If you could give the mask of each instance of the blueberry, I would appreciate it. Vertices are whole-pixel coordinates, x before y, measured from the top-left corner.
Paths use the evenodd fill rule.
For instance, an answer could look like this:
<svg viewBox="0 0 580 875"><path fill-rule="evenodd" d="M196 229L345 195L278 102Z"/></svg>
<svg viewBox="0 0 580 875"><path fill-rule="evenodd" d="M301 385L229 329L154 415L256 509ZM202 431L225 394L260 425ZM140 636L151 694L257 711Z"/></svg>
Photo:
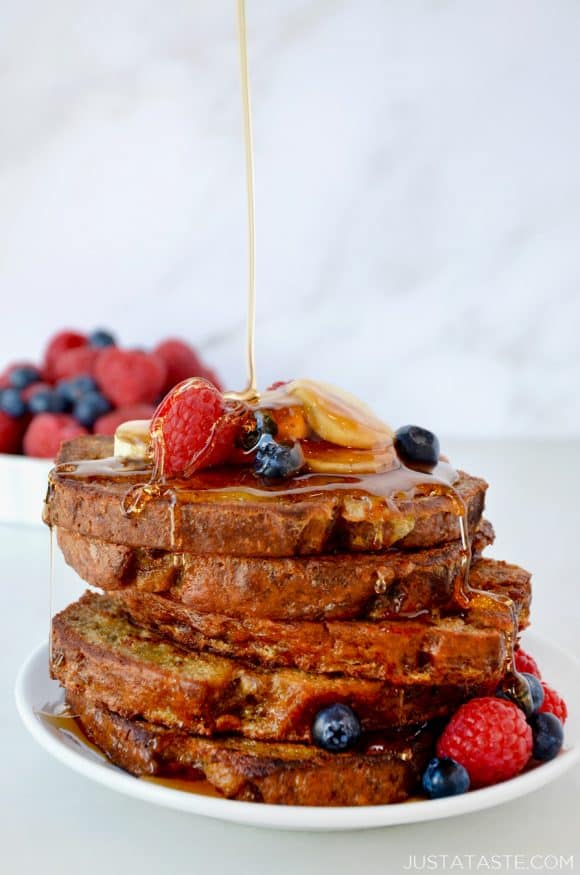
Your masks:
<svg viewBox="0 0 580 875"><path fill-rule="evenodd" d="M10 374L9 381L12 387L19 389L23 389L36 382L41 381L41 375L38 369L32 366L21 366L13 369Z"/></svg>
<svg viewBox="0 0 580 875"><path fill-rule="evenodd" d="M561 721L554 715L550 713L540 713L534 715L529 721L532 729L533 737L533 750L532 754L535 759L545 761L553 759L559 752L563 743L563 727Z"/></svg>
<svg viewBox="0 0 580 875"><path fill-rule="evenodd" d="M7 388L0 391L0 410L14 418L19 418L25 414L26 410L26 404L22 398L20 390L16 388Z"/></svg>
<svg viewBox="0 0 580 875"><path fill-rule="evenodd" d="M97 348L102 348L116 345L116 338L109 332L99 329L90 334L88 339L90 347Z"/></svg>
<svg viewBox="0 0 580 875"><path fill-rule="evenodd" d="M535 708L533 695L531 686L528 682L529 675L517 672L510 675L505 679L500 688L496 691L496 695L500 698L506 699L515 703L525 713L526 718L530 718L534 712Z"/></svg>
<svg viewBox="0 0 580 875"><path fill-rule="evenodd" d="M330 752L340 752L352 747L358 742L361 734L361 727L358 718L351 708L343 704L335 704L318 711L312 726L312 739L316 745Z"/></svg>
<svg viewBox="0 0 580 875"><path fill-rule="evenodd" d="M262 437L267 434L275 437L278 430L277 424L270 414L265 411L257 410L250 417L242 434L241 439L241 445L246 450L253 450L257 445Z"/></svg>
<svg viewBox="0 0 580 875"><path fill-rule="evenodd" d="M84 395L89 392L97 391L98 387L94 379L88 375L82 375L77 377L61 381L57 386L55 392L62 397L68 406L72 406Z"/></svg>
<svg viewBox="0 0 580 875"><path fill-rule="evenodd" d="M265 433L259 441L256 454L255 469L256 473L266 478L286 478L298 472L304 466L304 457L300 446L297 442L292 445L277 443L271 435Z"/></svg>
<svg viewBox="0 0 580 875"><path fill-rule="evenodd" d="M111 410L111 405L99 392L92 390L81 396L75 404L73 410L73 416L80 424L88 428L92 427L95 421L101 416L107 413Z"/></svg>
<svg viewBox="0 0 580 875"><path fill-rule="evenodd" d="M433 799L463 794L468 791L470 784L470 779L467 771L464 766L448 757L440 758L435 757L430 761L422 777L422 784L424 792Z"/></svg>
<svg viewBox="0 0 580 875"><path fill-rule="evenodd" d="M540 681L538 678L531 674L526 672L521 673L526 680L528 684L532 701L532 709L534 714L538 713L543 704L545 695L544 690Z"/></svg>
<svg viewBox="0 0 580 875"><path fill-rule="evenodd" d="M440 450L439 440L431 431L414 425L405 425L396 431L394 439L394 447L401 461L410 467L417 465L429 469L434 467L438 462Z"/></svg>
<svg viewBox="0 0 580 875"><path fill-rule="evenodd" d="M47 413L62 413L68 408L64 398L55 391L47 388L42 388L30 396L28 403L28 409L30 413L34 414Z"/></svg>

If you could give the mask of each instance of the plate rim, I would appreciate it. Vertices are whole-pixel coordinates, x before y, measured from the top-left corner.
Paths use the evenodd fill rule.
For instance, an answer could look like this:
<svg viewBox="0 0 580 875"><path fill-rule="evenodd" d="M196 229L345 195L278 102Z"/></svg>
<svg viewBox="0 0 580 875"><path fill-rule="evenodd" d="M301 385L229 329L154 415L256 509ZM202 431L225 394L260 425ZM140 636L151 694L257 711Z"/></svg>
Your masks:
<svg viewBox="0 0 580 875"><path fill-rule="evenodd" d="M136 799L180 811L244 825L300 831L334 831L374 828L424 822L472 813L506 803L536 790L568 771L580 758L580 738L554 760L507 781L463 795L441 799L367 806L328 807L277 805L218 798L187 792L142 781L106 761L92 760L58 740L38 716L28 693L28 687L34 680L41 664L48 665L48 642L44 641L29 654L18 671L14 691L17 710L24 725L37 743L59 762L98 784ZM538 643L568 663L580 678L580 661L575 655L535 633L525 633L525 640Z"/></svg>

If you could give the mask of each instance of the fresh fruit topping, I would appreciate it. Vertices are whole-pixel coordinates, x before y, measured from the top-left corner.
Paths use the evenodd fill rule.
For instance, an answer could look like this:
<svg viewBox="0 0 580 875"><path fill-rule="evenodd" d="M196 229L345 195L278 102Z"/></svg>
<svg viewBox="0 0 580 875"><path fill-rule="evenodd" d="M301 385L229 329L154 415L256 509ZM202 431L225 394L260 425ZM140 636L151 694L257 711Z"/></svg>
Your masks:
<svg viewBox="0 0 580 875"><path fill-rule="evenodd" d="M361 726L358 718L349 706L342 704L335 704L318 711L312 726L312 741L318 746L330 752L341 752L353 747L359 741L361 733Z"/></svg>
<svg viewBox="0 0 580 875"><path fill-rule="evenodd" d="M544 682L541 683L544 691L544 700L539 710L540 713L550 713L557 717L564 725L568 715L567 707L563 698L559 695L557 691Z"/></svg>
<svg viewBox="0 0 580 875"><path fill-rule="evenodd" d="M554 759L561 749L563 742L563 727L561 722L553 713L538 713L532 717L530 721L531 728L533 735L533 757L538 760L543 761Z"/></svg>
<svg viewBox="0 0 580 875"><path fill-rule="evenodd" d="M136 350L122 350L112 345L102 350L95 351L98 356L95 369L95 377L101 391L110 402L117 407L141 403L154 403L164 388L166 377L166 366L164 361L156 355Z"/></svg>
<svg viewBox="0 0 580 875"><path fill-rule="evenodd" d="M0 453L17 453L19 450L24 429L25 420L15 418L0 410Z"/></svg>
<svg viewBox="0 0 580 875"><path fill-rule="evenodd" d="M534 714L540 711L544 701L544 690L541 681L531 673L522 673L528 684L532 701L532 708Z"/></svg>
<svg viewBox="0 0 580 875"><path fill-rule="evenodd" d="M148 428L155 409L152 405L139 404L119 408L98 418L94 424L93 431L98 434L114 436L118 427L127 422L138 420L147 420Z"/></svg>
<svg viewBox="0 0 580 875"><path fill-rule="evenodd" d="M89 335L88 340L90 346L99 349L116 345L116 339L111 333L105 330L99 329L94 331Z"/></svg>
<svg viewBox="0 0 580 875"><path fill-rule="evenodd" d="M242 415L247 410L238 402L228 404L218 389L203 378L192 378L181 383L161 402L152 419L150 432L152 437L156 468L162 476L189 476L197 470L223 463L232 451Z"/></svg>
<svg viewBox="0 0 580 875"><path fill-rule="evenodd" d="M181 382L192 377L200 377L207 380L221 390L221 386L215 372L204 365L198 355L188 343L178 339L172 338L160 343L153 352L165 362L167 370L165 390L168 391Z"/></svg>
<svg viewBox="0 0 580 875"><path fill-rule="evenodd" d="M26 412L26 404L22 397L22 393L18 388L10 387L0 390L0 411L16 419L22 417Z"/></svg>
<svg viewBox="0 0 580 875"><path fill-rule="evenodd" d="M512 702L518 706L523 712L528 719L535 712L534 701L531 686L525 674L523 673L511 673L506 676L496 693L498 697ZM536 696L538 696L537 688L536 690Z"/></svg>
<svg viewBox="0 0 580 875"><path fill-rule="evenodd" d="M26 366L14 367L9 374L9 381L11 386L17 389L22 390L34 383L41 381L42 376L38 368L32 366L24 365Z"/></svg>
<svg viewBox="0 0 580 875"><path fill-rule="evenodd" d="M440 450L439 441L435 434L428 430L414 425L405 425L395 431L394 442L395 449L401 461L409 467L419 466L426 469L434 468L439 460Z"/></svg>
<svg viewBox="0 0 580 875"><path fill-rule="evenodd" d="M50 387L42 383L38 383L33 385L22 394L27 403L28 411L34 415L42 413L63 413L68 409L68 405L65 399L60 394Z"/></svg>
<svg viewBox="0 0 580 875"><path fill-rule="evenodd" d="M541 672L534 658L522 649L520 647L515 654L515 667L518 672L531 674L540 679L541 679Z"/></svg>
<svg viewBox="0 0 580 875"><path fill-rule="evenodd" d="M82 395L76 403L73 410L73 415L76 420L87 428L91 428L99 417L104 415L111 410L111 406L108 400L96 390L92 390Z"/></svg>
<svg viewBox="0 0 580 875"><path fill-rule="evenodd" d="M391 446L374 450L359 450L340 447L323 442L311 441L304 441L301 445L306 463L309 470L316 473L332 473L349 474L380 473L395 468L397 463L395 454Z"/></svg>
<svg viewBox="0 0 580 875"><path fill-rule="evenodd" d="M255 470L258 475L268 479L276 479L287 478L299 472L304 466L304 456L299 442L291 444L283 444L278 442L269 434L264 434L260 440L257 447L255 462Z"/></svg>
<svg viewBox="0 0 580 875"><path fill-rule="evenodd" d="M145 460L150 459L152 452L152 447L150 431L151 423L149 419L145 420L135 420L127 421L117 427L114 437L114 454L116 458L139 460Z"/></svg>
<svg viewBox="0 0 580 875"><path fill-rule="evenodd" d="M513 777L521 771L529 760L532 750L532 731L526 720L524 713L513 703L499 698L485 697L470 700L459 708L447 725L437 744L437 756L451 758L465 767L469 775L472 787L479 787L493 784Z"/></svg>
<svg viewBox="0 0 580 875"><path fill-rule="evenodd" d="M64 352L70 349L85 346L87 341L85 335L72 331L62 331L55 335L50 341L45 351L44 359L45 367L45 377L51 381L55 381L54 368L55 364Z"/></svg>
<svg viewBox="0 0 580 875"><path fill-rule="evenodd" d="M65 380L76 377L80 375L93 375L100 351L91 347L83 346L65 351L55 362L52 369L53 378L57 381Z"/></svg>
<svg viewBox="0 0 580 875"><path fill-rule="evenodd" d="M309 437L311 433L311 429L305 414L304 408L298 405L284 406L268 411L276 423L278 440L287 441L303 440Z"/></svg>
<svg viewBox="0 0 580 875"><path fill-rule="evenodd" d="M433 799L463 794L468 791L470 784L469 774L463 765L448 757L433 758L428 765L422 777L422 786L425 793Z"/></svg>
<svg viewBox="0 0 580 875"><path fill-rule="evenodd" d="M255 410L248 415L242 424L242 428L240 438L240 444L244 450L249 451L255 449L263 436L267 434L276 437L278 430L277 424L268 411L259 410Z"/></svg>
<svg viewBox="0 0 580 875"><path fill-rule="evenodd" d="M363 449L369 449L390 444L393 433L391 429L374 415L370 408L353 395L328 384L311 380L302 379L293 381L284 387L285 392L299 399L303 406L310 427L321 439L339 446Z"/></svg>
<svg viewBox="0 0 580 875"><path fill-rule="evenodd" d="M64 414L43 413L35 417L31 422L24 436L24 449L27 455L51 459L55 457L58 453L62 442L88 433L87 429L81 425L71 416Z"/></svg>

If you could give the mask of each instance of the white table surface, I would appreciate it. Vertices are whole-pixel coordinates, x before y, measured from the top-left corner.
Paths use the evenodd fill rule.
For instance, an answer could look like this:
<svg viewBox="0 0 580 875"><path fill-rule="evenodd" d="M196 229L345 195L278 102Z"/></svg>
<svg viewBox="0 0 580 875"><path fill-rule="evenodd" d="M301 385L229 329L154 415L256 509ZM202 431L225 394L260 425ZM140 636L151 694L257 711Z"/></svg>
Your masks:
<svg viewBox="0 0 580 875"><path fill-rule="evenodd" d="M174 873L295 873L387 873L404 871L411 856L438 855L576 855L575 866L580 869L580 767L534 795L484 812L445 821L360 832L324 834L262 831L164 810L117 795L69 771L51 759L26 734L15 711L12 690L16 670L30 650L46 636L48 621L48 534L41 528L0 526L3 604L1 619L3 656L0 666L1 683L2 775L0 782L0 859L3 872L79 873L123 873L136 869L140 875ZM493 554L534 570L533 624L536 631L580 655L580 554L578 550L580 515L576 503L580 488L580 443L462 442L447 442L445 448L456 465L486 477L491 484L487 512L498 532ZM73 600L81 592L81 585L69 572L58 582L57 605ZM502 866L506 872L510 860L503 857ZM463 857L463 868L468 871L469 858Z"/></svg>

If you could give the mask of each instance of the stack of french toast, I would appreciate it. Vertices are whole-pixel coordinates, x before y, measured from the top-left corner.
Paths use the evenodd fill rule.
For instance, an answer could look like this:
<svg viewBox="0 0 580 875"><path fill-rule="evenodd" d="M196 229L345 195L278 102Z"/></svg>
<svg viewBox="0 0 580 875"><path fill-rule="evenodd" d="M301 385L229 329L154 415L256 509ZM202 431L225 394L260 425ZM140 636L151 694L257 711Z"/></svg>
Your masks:
<svg viewBox="0 0 580 875"><path fill-rule="evenodd" d="M305 417L288 417L287 398L259 416L251 410L254 447L234 436L237 456L195 465L164 478L148 443L163 433L152 427L119 452L113 438L88 435L64 444L50 479L44 520L55 529L65 560L93 588L53 619L51 671L64 687L70 712L79 720L86 734L114 763L136 775L203 779L225 797L269 803L308 805L359 805L397 802L417 793L440 726L468 699L494 693L511 669L518 633L528 622L531 593L529 574L521 568L480 555L493 539L492 526L482 517L487 484L439 460L415 467L390 445L375 468L355 445L349 470L344 470L345 446L336 457L313 410L293 399ZM165 453L177 446L166 436Z"/></svg>

